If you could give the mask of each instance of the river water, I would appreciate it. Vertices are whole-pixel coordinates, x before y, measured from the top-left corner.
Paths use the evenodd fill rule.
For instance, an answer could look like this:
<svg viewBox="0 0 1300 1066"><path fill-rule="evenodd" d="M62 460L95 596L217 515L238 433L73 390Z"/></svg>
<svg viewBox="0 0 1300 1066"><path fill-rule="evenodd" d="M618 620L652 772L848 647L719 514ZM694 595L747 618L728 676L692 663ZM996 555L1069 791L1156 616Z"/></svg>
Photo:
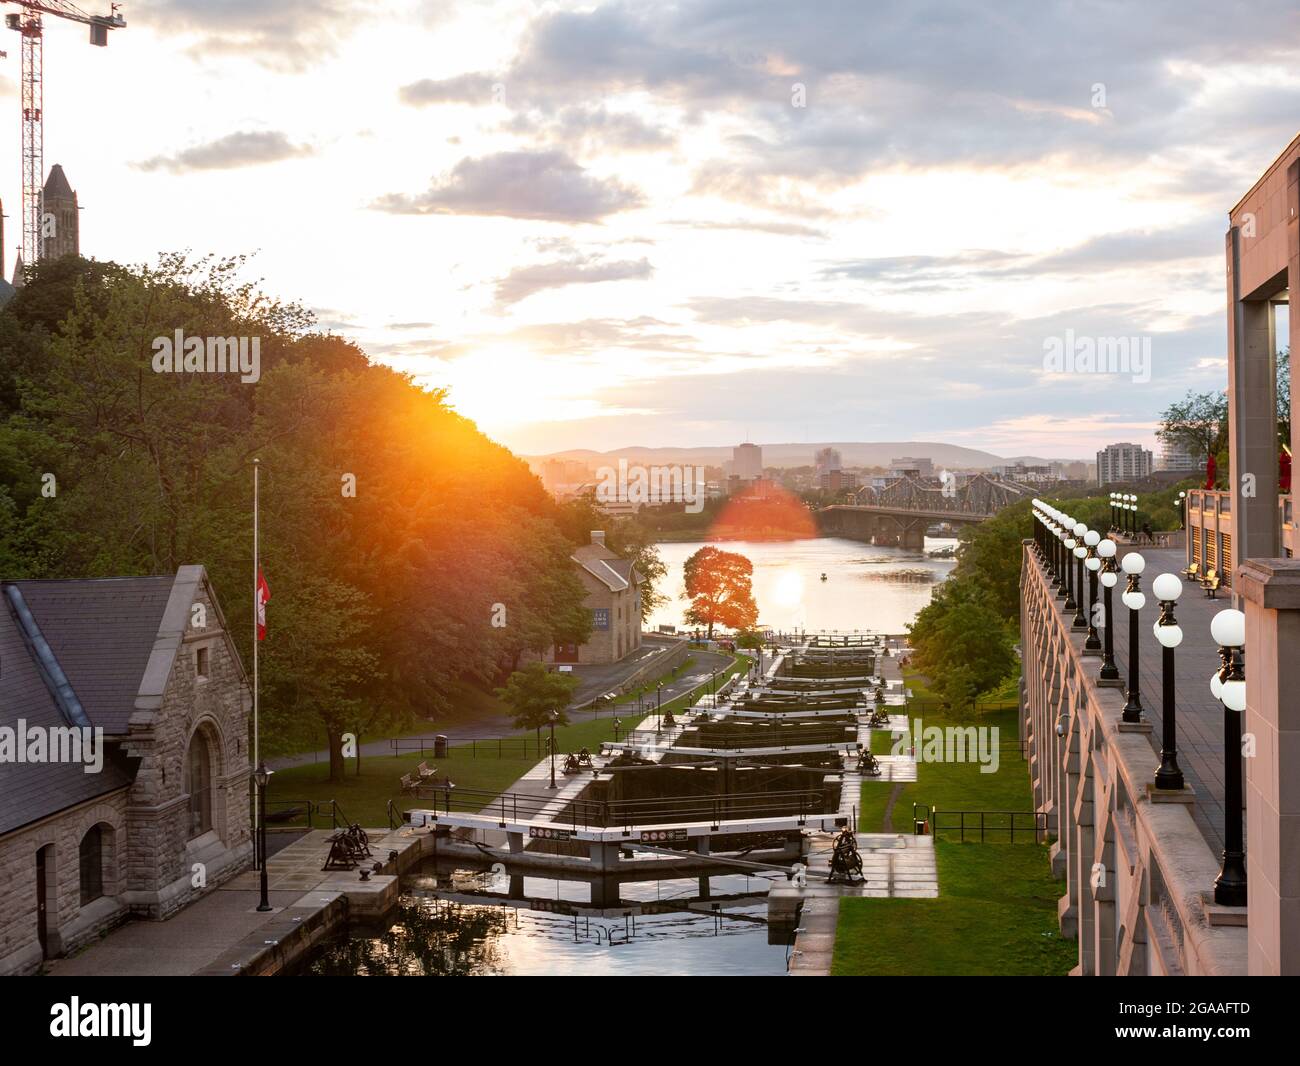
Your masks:
<svg viewBox="0 0 1300 1066"><path fill-rule="evenodd" d="M712 541L662 543L656 546L669 571L660 590L673 598L657 610L647 626L684 625L683 614L689 605L683 585L683 566L687 558L707 543L746 556L754 565L753 588L761 625L782 631L791 629L852 631L862 630L901 635L920 609L929 602L933 588L947 577L955 564L952 559L933 559L919 551L875 546L848 539L825 537L782 542ZM927 551L957 544L956 540L926 538Z"/></svg>

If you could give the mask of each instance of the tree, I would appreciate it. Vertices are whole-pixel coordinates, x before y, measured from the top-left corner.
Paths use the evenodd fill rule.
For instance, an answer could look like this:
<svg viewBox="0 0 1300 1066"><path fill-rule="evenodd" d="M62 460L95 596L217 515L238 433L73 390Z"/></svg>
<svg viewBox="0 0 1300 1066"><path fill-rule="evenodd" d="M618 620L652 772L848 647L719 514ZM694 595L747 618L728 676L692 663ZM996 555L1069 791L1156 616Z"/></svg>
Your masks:
<svg viewBox="0 0 1300 1066"><path fill-rule="evenodd" d="M1193 456L1208 458L1217 455L1225 443L1228 421L1228 409L1226 393L1219 392L1195 393L1189 391L1183 400L1173 403L1162 413L1160 426L1155 434L1163 443L1184 447Z"/></svg>
<svg viewBox="0 0 1300 1066"><path fill-rule="evenodd" d="M533 661L524 668L511 674L505 686L495 690L498 697L504 701L511 710L514 726L519 729L534 728L540 737L540 729L550 722L552 712L557 713L556 724L567 724L568 719L565 711L578 684L578 678L572 674L548 670L544 663Z"/></svg>
<svg viewBox="0 0 1300 1066"><path fill-rule="evenodd" d="M685 588L692 603L685 615L685 623L707 626L707 635L711 640L715 624L738 630L751 629L757 621L758 610L752 594L752 562L743 555L705 546L688 558L684 566Z"/></svg>
<svg viewBox="0 0 1300 1066"><path fill-rule="evenodd" d="M976 699L1000 686L1017 666L1017 660L1007 627L982 591L972 582L953 579L936 590L931 602L919 612L909 630L915 665L930 677L932 686L948 705L960 711L970 707Z"/></svg>

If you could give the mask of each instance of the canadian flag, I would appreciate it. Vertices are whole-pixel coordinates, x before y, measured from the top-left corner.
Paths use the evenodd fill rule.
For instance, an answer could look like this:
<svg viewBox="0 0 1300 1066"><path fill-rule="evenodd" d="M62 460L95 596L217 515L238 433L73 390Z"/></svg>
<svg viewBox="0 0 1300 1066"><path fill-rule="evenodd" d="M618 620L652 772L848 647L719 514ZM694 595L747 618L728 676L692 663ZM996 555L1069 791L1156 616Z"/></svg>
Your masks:
<svg viewBox="0 0 1300 1066"><path fill-rule="evenodd" d="M257 640L264 640L266 636L266 605L270 598L270 592L269 587L259 567L258 571L256 593L256 614Z"/></svg>

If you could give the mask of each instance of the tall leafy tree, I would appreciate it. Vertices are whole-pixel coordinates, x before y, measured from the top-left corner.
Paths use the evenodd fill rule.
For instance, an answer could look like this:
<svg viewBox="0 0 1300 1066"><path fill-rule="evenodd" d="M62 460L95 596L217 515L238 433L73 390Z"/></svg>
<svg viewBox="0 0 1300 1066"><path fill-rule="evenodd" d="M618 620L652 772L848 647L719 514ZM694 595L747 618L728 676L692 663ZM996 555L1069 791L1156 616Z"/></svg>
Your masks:
<svg viewBox="0 0 1300 1066"><path fill-rule="evenodd" d="M758 620L758 609L752 593L752 562L740 553L728 552L706 545L689 557L684 564L685 591L692 602L685 615L686 624L706 626L710 639L716 624L737 630L751 629Z"/></svg>

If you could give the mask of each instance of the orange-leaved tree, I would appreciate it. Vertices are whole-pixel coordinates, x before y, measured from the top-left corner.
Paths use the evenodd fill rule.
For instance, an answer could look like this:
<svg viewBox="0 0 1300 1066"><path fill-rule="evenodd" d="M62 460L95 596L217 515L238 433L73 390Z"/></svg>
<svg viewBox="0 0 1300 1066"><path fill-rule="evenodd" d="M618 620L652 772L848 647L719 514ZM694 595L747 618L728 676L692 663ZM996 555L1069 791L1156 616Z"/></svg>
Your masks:
<svg viewBox="0 0 1300 1066"><path fill-rule="evenodd" d="M685 615L686 624L707 626L708 636L712 637L715 624L738 630L751 629L757 621L758 611L752 592L752 562L743 555L707 546L700 549L687 559L684 569L686 591L692 602Z"/></svg>

